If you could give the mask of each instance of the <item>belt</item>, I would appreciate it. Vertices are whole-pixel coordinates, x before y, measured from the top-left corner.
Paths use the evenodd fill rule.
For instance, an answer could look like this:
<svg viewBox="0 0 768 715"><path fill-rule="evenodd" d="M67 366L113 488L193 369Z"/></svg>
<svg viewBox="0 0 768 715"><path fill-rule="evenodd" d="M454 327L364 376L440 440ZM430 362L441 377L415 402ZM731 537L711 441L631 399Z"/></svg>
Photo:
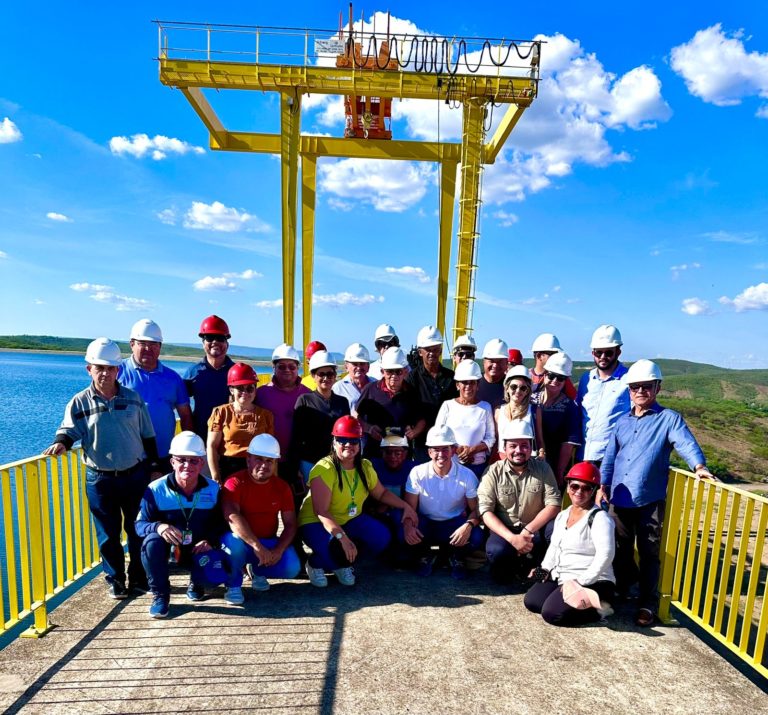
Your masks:
<svg viewBox="0 0 768 715"><path fill-rule="evenodd" d="M100 476L111 477L124 477L129 476L137 471L143 464L140 460L137 464L130 468L125 470L111 470L91 469L95 472Z"/></svg>

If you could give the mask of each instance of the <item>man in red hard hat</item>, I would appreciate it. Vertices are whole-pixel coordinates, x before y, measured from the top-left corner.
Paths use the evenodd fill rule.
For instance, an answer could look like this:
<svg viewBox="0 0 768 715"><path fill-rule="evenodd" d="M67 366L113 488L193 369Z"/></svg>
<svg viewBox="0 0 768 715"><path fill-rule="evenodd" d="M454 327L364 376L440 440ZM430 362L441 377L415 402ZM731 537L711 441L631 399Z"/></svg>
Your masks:
<svg viewBox="0 0 768 715"><path fill-rule="evenodd" d="M201 361L189 367L185 373L184 380L189 395L194 398L193 423L195 432L205 441L207 437L207 423L214 408L228 402L229 394L227 384L227 372L235 364L227 354L231 335L227 323L217 315L210 315L201 322L199 333L205 355Z"/></svg>

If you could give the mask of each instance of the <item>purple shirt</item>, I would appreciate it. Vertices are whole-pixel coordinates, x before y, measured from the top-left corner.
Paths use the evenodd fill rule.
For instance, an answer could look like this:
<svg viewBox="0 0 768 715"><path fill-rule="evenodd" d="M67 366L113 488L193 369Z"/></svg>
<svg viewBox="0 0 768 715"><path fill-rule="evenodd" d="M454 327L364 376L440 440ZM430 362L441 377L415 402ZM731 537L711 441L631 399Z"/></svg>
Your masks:
<svg viewBox="0 0 768 715"><path fill-rule="evenodd" d="M284 461L287 455L291 440L294 411L297 399L302 395L310 393L310 389L300 383L293 389L289 391L285 391L276 387L272 381L270 383L259 388L256 393L255 403L260 407L270 410L274 417L274 424L275 436L279 443L281 454L280 461Z"/></svg>

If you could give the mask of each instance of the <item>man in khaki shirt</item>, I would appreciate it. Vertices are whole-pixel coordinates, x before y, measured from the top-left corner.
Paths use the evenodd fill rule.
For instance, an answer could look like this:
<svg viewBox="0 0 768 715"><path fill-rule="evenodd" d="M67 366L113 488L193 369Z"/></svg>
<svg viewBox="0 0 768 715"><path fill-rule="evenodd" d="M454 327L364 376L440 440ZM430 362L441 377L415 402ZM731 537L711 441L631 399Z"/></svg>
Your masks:
<svg viewBox="0 0 768 715"><path fill-rule="evenodd" d="M552 468L543 460L531 459L533 435L529 424L520 420L512 420L500 435L506 458L493 464L485 473L478 489L479 514L490 533L486 546L491 575L497 582L507 584L529 572L531 567L539 563L545 550L547 538L551 532L553 520L560 510L561 497Z"/></svg>

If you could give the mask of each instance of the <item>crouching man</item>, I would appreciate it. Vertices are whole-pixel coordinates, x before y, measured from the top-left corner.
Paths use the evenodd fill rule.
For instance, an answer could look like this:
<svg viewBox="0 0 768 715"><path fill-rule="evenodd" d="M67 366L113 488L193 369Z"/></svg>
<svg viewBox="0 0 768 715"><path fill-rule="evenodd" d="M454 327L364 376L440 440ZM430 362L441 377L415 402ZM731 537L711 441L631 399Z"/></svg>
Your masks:
<svg viewBox="0 0 768 715"><path fill-rule="evenodd" d="M271 588L267 578L290 579L296 577L300 569L299 557L291 545L297 530L293 494L288 484L276 476L280 449L277 438L265 433L254 436L247 450L247 468L230 476L223 488L223 513L232 531L223 537L224 550L230 555L231 571L225 596L227 602L238 606L245 601L242 591L243 569L247 562L253 567L252 587L254 591L265 591ZM278 538L278 515L283 525L283 530Z"/></svg>
<svg viewBox="0 0 768 715"><path fill-rule="evenodd" d="M172 472L150 483L144 494L135 526L138 536L143 538L141 557L153 598L149 611L152 618L163 618L168 615L170 598L169 555L172 547L178 548L178 563L192 572L186 595L190 601L202 601L205 596L206 567L211 560L218 562L225 556L218 548L220 536L225 528L221 514L218 484L200 473L205 463L206 450L202 438L190 431L183 431L174 437L170 445Z"/></svg>

